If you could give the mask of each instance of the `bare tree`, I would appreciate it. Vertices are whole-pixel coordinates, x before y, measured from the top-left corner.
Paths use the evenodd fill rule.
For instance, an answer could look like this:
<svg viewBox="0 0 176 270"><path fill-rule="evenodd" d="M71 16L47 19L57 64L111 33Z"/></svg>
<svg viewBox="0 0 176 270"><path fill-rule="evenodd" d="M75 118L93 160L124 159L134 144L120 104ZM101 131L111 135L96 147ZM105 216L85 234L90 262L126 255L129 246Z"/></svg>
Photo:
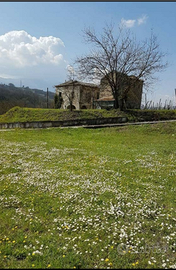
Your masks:
<svg viewBox="0 0 176 270"><path fill-rule="evenodd" d="M75 59L75 63L77 67L77 74L83 79L87 79L90 81L97 79L106 78L111 89L115 102L115 108L124 109L125 101L130 88L140 79L144 80L145 85L150 82L154 81L153 74L163 70L166 68L167 64L162 62L166 54L160 51L156 36L151 32L150 38L142 42L137 41L130 31L125 31L125 29L119 26L119 32L115 37L114 32L114 25L107 25L103 28L103 32L100 36L96 34L95 30L88 28L83 31L84 35L84 39L86 43L93 45L89 53ZM135 79L129 81L129 76L133 75Z"/></svg>
<svg viewBox="0 0 176 270"><path fill-rule="evenodd" d="M68 74L67 73L68 80L72 82L71 86L72 84L72 86L70 89L69 87L67 91L64 91L64 93L67 98L69 102L70 111L74 110L73 109L73 105L74 93L74 88L75 84L74 86L75 80L75 72L73 67L69 65L67 68Z"/></svg>

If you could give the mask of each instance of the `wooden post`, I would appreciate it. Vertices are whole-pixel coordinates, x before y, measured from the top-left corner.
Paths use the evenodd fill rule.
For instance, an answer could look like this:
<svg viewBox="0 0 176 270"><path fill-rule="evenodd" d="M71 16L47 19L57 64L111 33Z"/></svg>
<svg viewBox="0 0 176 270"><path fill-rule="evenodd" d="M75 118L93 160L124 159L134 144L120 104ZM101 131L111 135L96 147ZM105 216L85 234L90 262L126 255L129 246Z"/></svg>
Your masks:
<svg viewBox="0 0 176 270"><path fill-rule="evenodd" d="M48 107L48 87L47 89L47 109Z"/></svg>

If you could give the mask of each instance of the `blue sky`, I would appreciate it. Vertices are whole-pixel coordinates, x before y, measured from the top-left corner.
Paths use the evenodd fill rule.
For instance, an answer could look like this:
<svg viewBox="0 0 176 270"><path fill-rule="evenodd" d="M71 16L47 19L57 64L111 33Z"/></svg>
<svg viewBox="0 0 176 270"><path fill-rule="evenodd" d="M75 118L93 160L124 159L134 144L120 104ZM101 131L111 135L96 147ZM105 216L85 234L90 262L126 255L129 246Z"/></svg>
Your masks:
<svg viewBox="0 0 176 270"><path fill-rule="evenodd" d="M72 64L75 57L80 55L87 51L88 47L83 43L82 30L86 27L94 27L97 32L101 32L104 24L113 22L116 28L123 21L126 25L139 39L143 40L149 37L152 29L157 36L160 44L161 50L168 53L167 61L169 62L169 66L166 71L156 75L159 77L159 81L155 84L147 96L148 100L153 100L157 102L161 98L163 102L167 99L174 101L174 90L176 87L176 36L175 32L176 26L176 2L0 2L0 9L1 13L0 20L0 82L13 82L17 87L21 84L34 88L34 87L45 90L48 87L50 91L54 91L54 85L64 82L67 77L67 65Z"/></svg>

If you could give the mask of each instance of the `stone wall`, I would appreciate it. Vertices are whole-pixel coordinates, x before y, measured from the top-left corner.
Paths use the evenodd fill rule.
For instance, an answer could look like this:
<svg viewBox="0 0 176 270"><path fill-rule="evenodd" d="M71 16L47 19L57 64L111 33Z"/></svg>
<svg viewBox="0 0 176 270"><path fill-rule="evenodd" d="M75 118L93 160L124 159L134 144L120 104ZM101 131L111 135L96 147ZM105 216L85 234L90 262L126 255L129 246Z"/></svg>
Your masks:
<svg viewBox="0 0 176 270"><path fill-rule="evenodd" d="M78 85L72 86L74 85L69 85L67 86L61 87L57 87L56 90L56 94L60 95L59 94L59 92L62 93L63 102L61 108L63 109L67 109L70 105L69 97L71 97L72 91L73 93L72 105L78 110L80 109L80 103L79 105L80 95L80 86ZM73 92L73 87L74 87L74 91Z"/></svg>
<svg viewBox="0 0 176 270"><path fill-rule="evenodd" d="M99 97L100 99L106 97L112 96L112 91L106 79L103 78L100 83L100 95Z"/></svg>
<svg viewBox="0 0 176 270"><path fill-rule="evenodd" d="M93 102L99 95L99 88L97 87L94 88L92 87L82 85L81 87L80 94L80 109L92 109L93 107Z"/></svg>
<svg viewBox="0 0 176 270"><path fill-rule="evenodd" d="M71 93L74 92L72 102L72 104L77 110L84 109L89 109L93 108L93 100L97 99L99 92L99 87L97 86L93 87L88 85L80 84L76 84L74 85L65 85L60 87L56 87L56 94L62 93L63 102L61 107L62 109L66 109L68 108L70 104L69 99L69 95L71 98Z"/></svg>
<svg viewBox="0 0 176 270"><path fill-rule="evenodd" d="M119 123L123 123L128 121L127 117L114 117L110 118L106 118L86 119L77 119L73 120L55 121L42 121L26 122L6 123L0 123L0 129L5 129L24 128L41 128L60 127L73 126L92 125L108 124Z"/></svg>
<svg viewBox="0 0 176 270"><path fill-rule="evenodd" d="M127 80L125 78L124 81L126 80L126 86L127 84L131 84L131 85L130 89L127 94L127 98L126 102L127 108L139 109L141 105L142 94L143 88L143 82L142 80L138 80L133 83L133 80L136 80L135 76L131 76L127 77ZM112 91L106 78L107 77L103 77L100 83L100 99L106 97L112 97L113 100L113 98ZM122 81L123 79L123 75L119 75L122 76ZM125 86L125 83L124 84Z"/></svg>
<svg viewBox="0 0 176 270"><path fill-rule="evenodd" d="M140 109L142 96L143 85L143 81L139 80L138 80L133 87L132 86L127 95L127 97L126 104L127 108L132 109Z"/></svg>

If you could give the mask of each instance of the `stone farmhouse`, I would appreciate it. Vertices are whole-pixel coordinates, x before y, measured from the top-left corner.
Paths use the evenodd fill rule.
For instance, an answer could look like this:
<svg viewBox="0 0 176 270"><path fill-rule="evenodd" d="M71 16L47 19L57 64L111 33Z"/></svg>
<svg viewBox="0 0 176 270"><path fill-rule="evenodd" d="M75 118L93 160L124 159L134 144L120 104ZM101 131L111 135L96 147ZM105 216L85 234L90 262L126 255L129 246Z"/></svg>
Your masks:
<svg viewBox="0 0 176 270"><path fill-rule="evenodd" d="M72 108L77 110L82 109L93 109L97 108L101 109L105 108L108 109L114 107L114 98L112 95L111 89L109 85L106 77L103 77L100 82L100 85L91 84L78 81L74 80L68 81L64 83L55 86L56 92L63 100L61 107L63 109L70 109L70 104L69 99L72 93ZM128 76L129 83L135 80L135 84L132 83L127 95L125 102L127 108L135 109L139 109L141 105L142 96L143 82L142 80L136 80L136 76Z"/></svg>
<svg viewBox="0 0 176 270"><path fill-rule="evenodd" d="M72 80L55 86L56 92L59 96L62 96L63 100L61 107L63 109L70 109L70 104L69 99L73 92L72 101L72 108L77 110L84 109L92 109L94 105L94 101L98 99L99 97L99 86L98 86L94 84L86 83L74 80L73 82Z"/></svg>
<svg viewBox="0 0 176 270"><path fill-rule="evenodd" d="M123 83L124 87L128 84L130 85L130 88L125 99L126 107L130 109L139 109L141 105L143 88L143 80L136 79L136 77L134 76L127 76L127 78L125 78ZM106 76L101 79L99 89L100 87L100 96L97 102L99 106L99 107L103 108L110 107L110 108L114 107L114 98L112 94L112 92L107 79ZM120 74L122 80L123 80L123 76L124 75ZM118 73L116 73L117 75L118 77Z"/></svg>

